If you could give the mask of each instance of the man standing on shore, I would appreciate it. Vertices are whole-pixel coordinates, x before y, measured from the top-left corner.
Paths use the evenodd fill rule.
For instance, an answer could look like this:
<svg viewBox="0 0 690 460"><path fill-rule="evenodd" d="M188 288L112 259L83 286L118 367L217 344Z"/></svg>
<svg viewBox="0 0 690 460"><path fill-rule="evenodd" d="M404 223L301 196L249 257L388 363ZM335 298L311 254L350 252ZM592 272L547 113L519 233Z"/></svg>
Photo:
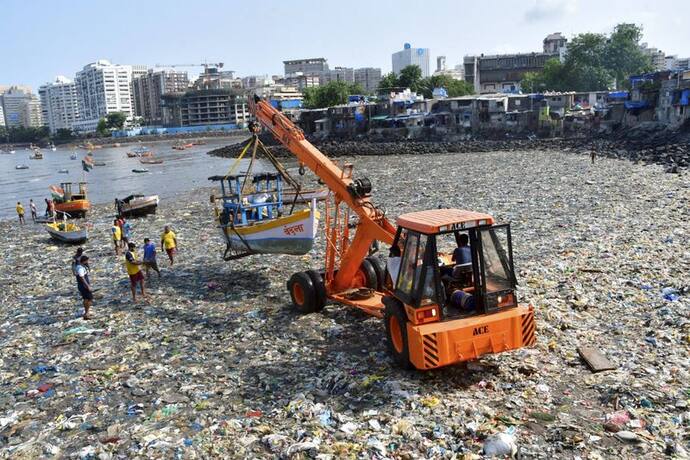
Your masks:
<svg viewBox="0 0 690 460"><path fill-rule="evenodd" d="M33 199L30 199L30 210L32 219L34 223L36 223L37 213L37 209L35 204L33 201Z"/></svg>
<svg viewBox="0 0 690 460"><path fill-rule="evenodd" d="M144 276L141 270L142 261L137 260L135 251L136 245L131 241L128 245L128 249L125 255L125 266L130 279L130 284L133 300L136 303L136 287L138 283L140 285L142 297L146 298L145 286L144 281Z"/></svg>
<svg viewBox="0 0 690 460"><path fill-rule="evenodd" d="M176 252L177 244L176 235L170 228L167 224L164 228L164 231L161 238L161 246L166 252L169 258L170 266L173 266L174 262L174 253Z"/></svg>
<svg viewBox="0 0 690 460"><path fill-rule="evenodd" d="M157 264L156 255L156 248L155 244L151 242L149 238L144 238L144 253L143 264L145 268L146 272L146 278L150 280L150 274L149 270L151 269L157 272L159 279L161 276L161 274Z"/></svg>
<svg viewBox="0 0 690 460"><path fill-rule="evenodd" d="M121 243L122 232L117 220L114 220L111 228L111 232L115 250L115 256L119 255L119 250Z"/></svg>
<svg viewBox="0 0 690 460"><path fill-rule="evenodd" d="M88 273L89 273L89 269L88 256L82 255L79 259L74 267L74 273L76 278L78 290L81 295L83 300L84 310L83 319L87 320L91 319L90 310L93 303L93 289L91 285Z"/></svg>
<svg viewBox="0 0 690 460"><path fill-rule="evenodd" d="M24 209L20 202L17 202L16 208L16 212L17 212L20 224L25 224L24 215Z"/></svg>

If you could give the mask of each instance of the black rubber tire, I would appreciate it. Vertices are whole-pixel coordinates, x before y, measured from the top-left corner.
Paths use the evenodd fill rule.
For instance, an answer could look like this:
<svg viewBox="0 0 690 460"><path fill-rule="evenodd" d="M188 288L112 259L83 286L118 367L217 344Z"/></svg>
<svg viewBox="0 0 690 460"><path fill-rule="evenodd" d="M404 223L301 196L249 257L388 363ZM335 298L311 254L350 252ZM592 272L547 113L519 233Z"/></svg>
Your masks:
<svg viewBox="0 0 690 460"><path fill-rule="evenodd" d="M327 299L325 284L322 275L318 271L314 270L308 270L306 273L310 278L313 284L315 292L315 311L321 311L324 307L326 303Z"/></svg>
<svg viewBox="0 0 690 460"><path fill-rule="evenodd" d="M287 284L287 287L291 297L293 305L298 312L302 313L312 313L316 311L316 293L313 282L306 272L299 272L292 275ZM301 304L295 296L294 287L297 283L301 289L303 294L303 298Z"/></svg>
<svg viewBox="0 0 690 460"><path fill-rule="evenodd" d="M366 286L365 287L377 290L378 281L377 274L375 269L371 261L366 258L361 262L360 269L364 274L366 281Z"/></svg>
<svg viewBox="0 0 690 460"><path fill-rule="evenodd" d="M404 369L412 369L413 367L409 357L409 345L406 326L408 321L403 304L397 299L386 295L382 300L385 306L384 311L384 323L386 332L387 346L388 350L396 365ZM398 351L393 344L390 322L392 318L400 324L400 330L402 338L402 350Z"/></svg>
<svg viewBox="0 0 690 460"><path fill-rule="evenodd" d="M377 282L376 291L382 291L384 285L385 277L385 270L386 272L385 266L382 260L375 256L368 256L365 260L369 261L374 269L376 274Z"/></svg>

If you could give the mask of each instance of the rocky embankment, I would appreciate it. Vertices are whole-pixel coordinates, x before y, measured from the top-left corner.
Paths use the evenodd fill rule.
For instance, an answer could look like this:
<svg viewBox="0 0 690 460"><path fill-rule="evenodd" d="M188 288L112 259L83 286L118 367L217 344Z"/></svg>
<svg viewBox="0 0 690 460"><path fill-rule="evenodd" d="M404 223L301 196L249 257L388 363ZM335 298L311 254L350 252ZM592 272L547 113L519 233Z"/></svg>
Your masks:
<svg viewBox="0 0 690 460"><path fill-rule="evenodd" d="M482 140L478 139L453 142L432 141L426 142L415 141L375 142L364 140L311 140L324 153L330 156L356 155L361 156L374 155L378 156L397 155L423 155L443 153L462 153L508 151L512 152L536 150L543 151L562 151L590 155L593 150L597 157L617 158L648 164L659 164L664 166L667 172L676 172L690 166L690 140L671 138L670 142L649 139L601 138L557 138L553 139L532 139ZM240 154L243 144L234 144L211 151L211 155L233 158ZM285 157L292 155L284 147L277 145L268 146L276 156Z"/></svg>

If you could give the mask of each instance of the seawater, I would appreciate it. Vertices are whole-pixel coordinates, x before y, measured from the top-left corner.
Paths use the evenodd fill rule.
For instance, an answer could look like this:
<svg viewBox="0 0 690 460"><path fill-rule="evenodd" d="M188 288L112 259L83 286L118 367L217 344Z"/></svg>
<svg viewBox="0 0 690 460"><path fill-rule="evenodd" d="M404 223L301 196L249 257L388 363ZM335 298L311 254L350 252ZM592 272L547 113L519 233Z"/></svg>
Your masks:
<svg viewBox="0 0 690 460"><path fill-rule="evenodd" d="M132 193L157 194L163 200L173 197L177 193L201 187L213 186L217 184L207 180L209 176L226 174L235 160L209 156L206 152L220 147L243 141L241 137L207 139L207 144L195 146L181 151L172 149L175 140L125 144L119 147L105 147L93 150L93 157L96 162L105 162L105 166L96 166L89 172L83 172L81 159L88 154L88 150L60 147L54 152L49 149L42 149L44 160L30 160L31 151L22 148L11 154L0 154L0 168L3 172L0 178L0 219L16 217L15 207L18 200L23 204L28 219L30 215L29 198L33 199L41 215L45 210L45 199L50 197L49 186L63 182L78 182L84 180L88 182L89 198L92 204L114 203L115 198L123 198ZM156 157L165 161L158 165L142 165L138 158L128 158L126 154L137 146L144 146L150 149ZM147 168L149 173L132 173L134 168ZM15 170L17 164L26 164L31 168L24 170ZM69 169L69 174L57 173L62 168ZM245 169L247 162L243 160L238 169ZM69 160L73 153L77 154L77 160Z"/></svg>

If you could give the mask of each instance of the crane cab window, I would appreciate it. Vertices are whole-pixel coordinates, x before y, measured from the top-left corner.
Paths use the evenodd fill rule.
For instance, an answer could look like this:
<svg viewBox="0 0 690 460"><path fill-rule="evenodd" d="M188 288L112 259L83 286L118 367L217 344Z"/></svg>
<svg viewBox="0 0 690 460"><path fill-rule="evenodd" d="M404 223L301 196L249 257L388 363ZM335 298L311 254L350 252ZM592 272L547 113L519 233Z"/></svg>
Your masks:
<svg viewBox="0 0 690 460"><path fill-rule="evenodd" d="M516 280L514 273L510 229L508 225L502 225L479 229L479 238L481 251L480 268L482 279L482 289L484 294L486 307L488 311L501 307L509 307L517 305L515 294Z"/></svg>
<svg viewBox="0 0 690 460"><path fill-rule="evenodd" d="M436 259L435 251L433 247L433 238L429 239L426 235L407 230L403 230L400 236L401 241L404 241L401 263L396 285L396 295L408 305L416 306L437 301L437 273L435 269Z"/></svg>

